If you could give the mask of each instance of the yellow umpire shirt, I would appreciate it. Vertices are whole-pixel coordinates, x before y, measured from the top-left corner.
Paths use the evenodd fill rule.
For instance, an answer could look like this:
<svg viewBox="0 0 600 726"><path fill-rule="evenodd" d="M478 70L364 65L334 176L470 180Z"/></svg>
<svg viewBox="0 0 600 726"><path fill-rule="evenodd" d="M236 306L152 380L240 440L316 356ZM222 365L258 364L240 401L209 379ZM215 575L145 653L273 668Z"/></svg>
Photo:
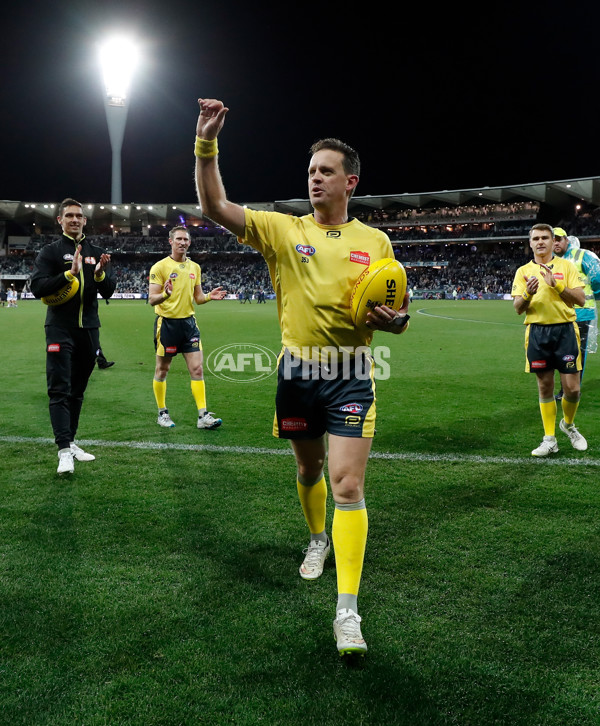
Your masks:
<svg viewBox="0 0 600 726"><path fill-rule="evenodd" d="M338 349L353 349L370 344L374 333L354 327L350 315L350 298L355 282L366 266L382 258L394 258L392 246L386 234L353 219L344 224L332 226L319 225L312 214L298 217L275 212L263 212L245 208L245 237L241 240L261 252L266 261L277 300L283 346L300 356L302 348L332 346Z"/></svg>
<svg viewBox="0 0 600 726"><path fill-rule="evenodd" d="M172 295L155 307L156 314L163 317L178 319L194 316L194 288L201 284L201 269L199 265L188 258L183 262L178 262L170 257L166 257L153 265L150 271L149 282L153 284L159 284L162 288L169 277L172 281L173 287Z"/></svg>
<svg viewBox="0 0 600 726"><path fill-rule="evenodd" d="M576 321L575 309L564 302L557 292L546 283L541 273L540 264L531 261L518 269L515 275L512 288L512 298L525 294L527 278L537 276L539 279L539 289L532 298L526 312L524 324L555 324ZM583 283L574 264L568 260L554 256L548 265L557 281L564 282L565 286L569 288L584 287Z"/></svg>

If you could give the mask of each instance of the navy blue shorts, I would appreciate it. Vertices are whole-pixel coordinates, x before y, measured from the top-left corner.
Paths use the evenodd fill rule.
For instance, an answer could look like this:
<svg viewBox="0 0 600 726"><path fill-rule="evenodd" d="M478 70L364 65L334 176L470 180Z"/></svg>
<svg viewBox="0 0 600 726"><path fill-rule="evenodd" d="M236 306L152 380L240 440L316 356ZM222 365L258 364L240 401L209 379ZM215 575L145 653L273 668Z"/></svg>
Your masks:
<svg viewBox="0 0 600 726"><path fill-rule="evenodd" d="M304 361L285 352L280 358L278 366L278 383L276 397L276 410L272 434L278 438L307 440L319 438L326 433L347 437L372 438L375 431L376 404L373 360L370 356L361 356L344 363L334 361L328 365Z"/></svg>
<svg viewBox="0 0 600 726"><path fill-rule="evenodd" d="M580 335L576 322L549 325L531 324L527 326L525 342L526 358L526 372L542 372L548 370L557 370L564 374L575 373L581 370Z"/></svg>
<svg viewBox="0 0 600 726"><path fill-rule="evenodd" d="M156 316L154 327L154 342L156 354L162 357L173 357L180 353L188 353L197 352L202 350L199 330L194 316L183 319L166 318L161 316Z"/></svg>

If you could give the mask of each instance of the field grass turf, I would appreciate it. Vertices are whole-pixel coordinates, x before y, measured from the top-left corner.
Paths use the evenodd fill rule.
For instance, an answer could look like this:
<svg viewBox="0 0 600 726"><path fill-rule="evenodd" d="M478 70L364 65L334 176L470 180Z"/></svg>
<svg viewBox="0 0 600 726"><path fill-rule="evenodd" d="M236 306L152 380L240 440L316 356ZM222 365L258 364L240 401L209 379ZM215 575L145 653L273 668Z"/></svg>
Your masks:
<svg viewBox="0 0 600 726"><path fill-rule="evenodd" d="M42 303L31 301L0 310L2 391L0 442L0 724L103 724L318 724L597 725L600 720L600 594L598 356L590 356L576 423L591 445L583 455L558 431L560 451L552 460L534 460L529 453L543 437L534 376L524 374L523 327L510 302L414 301L410 332L401 336L376 335L374 345L390 345L390 378L378 383L378 420L366 490L370 529L359 605L369 652L363 660L340 660L332 634L336 587L333 554L320 581L305 582L297 574L307 533L296 494L294 463L287 444L271 438L275 377L251 383L226 382L206 372L208 407L225 421L218 431L198 431L185 362L177 357L168 378L167 401L176 429L158 428L153 394L152 309L138 301L101 303L101 343L114 368L93 371L78 432L81 442L98 457L94 463L78 464L71 479L59 479L47 408ZM226 301L201 307L197 313L206 355L224 344L255 343L278 351L279 335L274 302L261 306Z"/></svg>

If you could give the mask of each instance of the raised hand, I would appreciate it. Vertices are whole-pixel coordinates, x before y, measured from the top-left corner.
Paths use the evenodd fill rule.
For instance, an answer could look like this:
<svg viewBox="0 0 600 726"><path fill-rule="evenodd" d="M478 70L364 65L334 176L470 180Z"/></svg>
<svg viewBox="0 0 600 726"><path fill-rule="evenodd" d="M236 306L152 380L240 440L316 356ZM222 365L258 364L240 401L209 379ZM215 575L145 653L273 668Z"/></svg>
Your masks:
<svg viewBox="0 0 600 726"><path fill-rule="evenodd" d="M198 100L200 111L197 123L196 134L199 138L211 140L216 138L224 125L225 116L229 110L221 101L214 99L205 99L199 98Z"/></svg>

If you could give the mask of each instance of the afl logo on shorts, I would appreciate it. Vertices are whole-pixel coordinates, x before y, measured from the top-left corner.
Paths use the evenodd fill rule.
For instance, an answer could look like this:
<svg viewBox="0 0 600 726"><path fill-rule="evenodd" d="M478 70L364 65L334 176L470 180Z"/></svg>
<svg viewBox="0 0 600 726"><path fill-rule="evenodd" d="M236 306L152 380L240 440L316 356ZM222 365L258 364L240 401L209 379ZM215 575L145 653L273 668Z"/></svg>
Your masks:
<svg viewBox="0 0 600 726"><path fill-rule="evenodd" d="M308 256L308 257L312 256L316 253L316 249L310 245L306 245L298 244L295 249L300 254L304 256Z"/></svg>
<svg viewBox="0 0 600 726"><path fill-rule="evenodd" d="M341 406L339 410L342 412L356 414L362 412L363 408L362 404L356 403L352 403Z"/></svg>
<svg viewBox="0 0 600 726"><path fill-rule="evenodd" d="M574 361L576 356L568 354L570 355L567 355L563 356L562 360L565 362Z"/></svg>

